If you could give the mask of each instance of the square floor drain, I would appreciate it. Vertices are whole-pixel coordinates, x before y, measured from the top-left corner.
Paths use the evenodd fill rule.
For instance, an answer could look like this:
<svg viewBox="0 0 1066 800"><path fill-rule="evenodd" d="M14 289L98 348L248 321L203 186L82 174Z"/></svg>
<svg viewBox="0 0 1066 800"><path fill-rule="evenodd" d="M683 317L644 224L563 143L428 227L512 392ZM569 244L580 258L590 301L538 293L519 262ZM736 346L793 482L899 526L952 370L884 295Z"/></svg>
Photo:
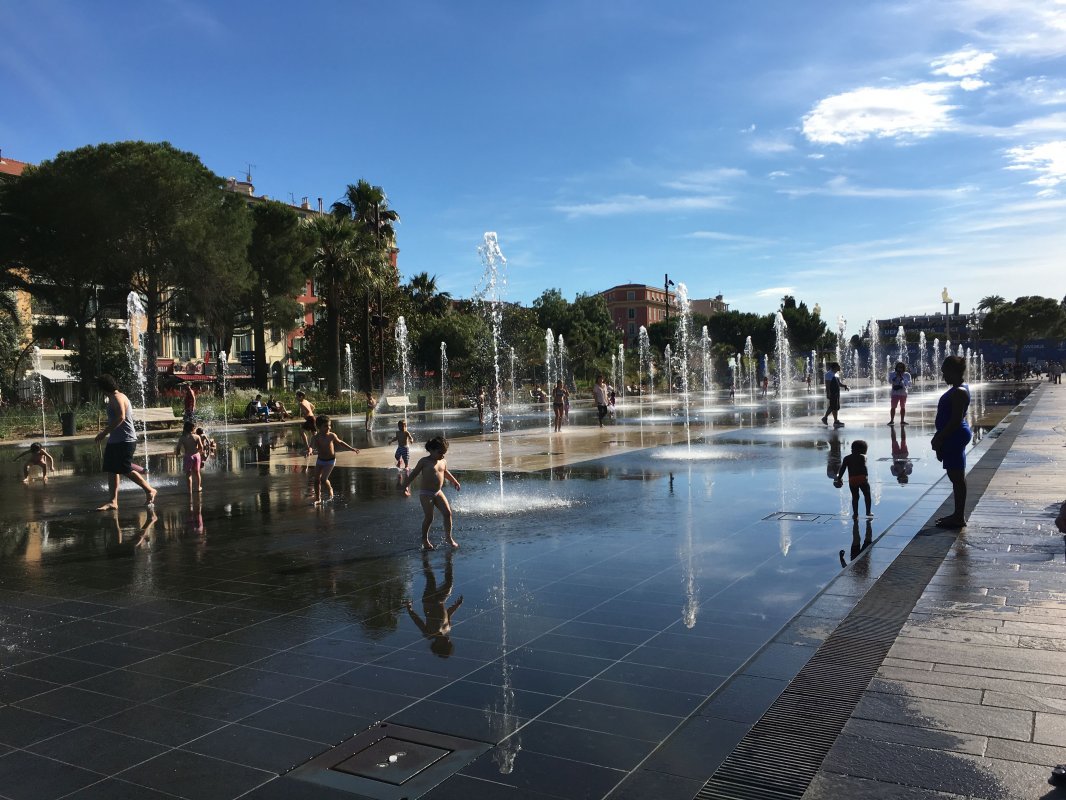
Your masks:
<svg viewBox="0 0 1066 800"><path fill-rule="evenodd" d="M782 512L775 512L763 518L763 521L783 521L806 522L816 522L825 515L815 513L793 512Z"/></svg>
<svg viewBox="0 0 1066 800"><path fill-rule="evenodd" d="M490 745L424 730L382 723L349 739L289 773L286 777L356 794L374 800L414 800L424 794L489 749Z"/></svg>

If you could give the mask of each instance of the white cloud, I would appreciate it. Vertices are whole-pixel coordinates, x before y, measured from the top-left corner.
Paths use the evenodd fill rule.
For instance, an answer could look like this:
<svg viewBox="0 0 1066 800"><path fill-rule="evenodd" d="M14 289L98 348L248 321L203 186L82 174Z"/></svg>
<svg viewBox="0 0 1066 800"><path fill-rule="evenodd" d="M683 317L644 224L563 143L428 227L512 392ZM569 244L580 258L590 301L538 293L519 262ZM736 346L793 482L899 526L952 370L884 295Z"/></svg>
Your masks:
<svg viewBox="0 0 1066 800"><path fill-rule="evenodd" d="M1059 79L1053 79L1046 76L1029 76L1013 89L1029 102L1039 105L1059 105L1066 104L1066 83Z"/></svg>
<svg viewBox="0 0 1066 800"><path fill-rule="evenodd" d="M780 297L784 295L794 295L796 291L795 287L787 286L783 286L781 287L771 287L759 290L754 293L755 296L760 298L771 297Z"/></svg>
<svg viewBox="0 0 1066 800"><path fill-rule="evenodd" d="M758 155L776 155L791 152L796 148L792 144L782 138L760 138L752 141L748 146L749 151Z"/></svg>
<svg viewBox="0 0 1066 800"><path fill-rule="evenodd" d="M986 81L977 78L969 77L964 77L959 84L960 88L966 91L974 91L985 87L989 85Z"/></svg>
<svg viewBox="0 0 1066 800"><path fill-rule="evenodd" d="M844 144L864 141L869 138L901 138L922 137L952 128L951 112L956 108L948 103L948 94L956 84L947 82L922 82L904 86L888 88L866 87L825 98L803 119L803 133L813 143Z"/></svg>
<svg viewBox="0 0 1066 800"><path fill-rule="evenodd" d="M816 187L781 189L780 192L793 197L815 195L864 198L884 198L888 199L928 197L932 198L957 199L973 191L972 187L961 187L945 189L933 188L866 187L852 185L845 176L836 176L828 181L824 186Z"/></svg>
<svg viewBox="0 0 1066 800"><path fill-rule="evenodd" d="M724 167L697 171L685 174L674 180L666 182L663 185L669 188L681 191L705 191L718 186L725 182L746 177L747 173L742 169Z"/></svg>
<svg viewBox="0 0 1066 800"><path fill-rule="evenodd" d="M1059 140L1041 144L1015 147L1008 150L1007 155L1011 163L1006 169L1036 172L1038 176L1027 183L1041 188L1046 193L1051 192L1062 183L1066 181L1066 141Z"/></svg>
<svg viewBox="0 0 1066 800"><path fill-rule="evenodd" d="M651 197L644 195L632 195L627 194L615 196L605 200L591 203L558 205L554 208L572 219L584 217L603 217L639 213L661 213L702 210L722 208L728 204L729 198L718 196L693 196Z"/></svg>
<svg viewBox="0 0 1066 800"><path fill-rule="evenodd" d="M714 231L695 231L684 235L684 238L719 241L745 243L763 243L769 241L758 237Z"/></svg>
<svg viewBox="0 0 1066 800"><path fill-rule="evenodd" d="M772 179L782 178L789 177L790 173L786 171L776 170L768 173L768 177Z"/></svg>
<svg viewBox="0 0 1066 800"><path fill-rule="evenodd" d="M972 47L967 47L953 53L943 56L932 61L933 74L959 78L978 75L984 71L996 58L995 53L979 51Z"/></svg>

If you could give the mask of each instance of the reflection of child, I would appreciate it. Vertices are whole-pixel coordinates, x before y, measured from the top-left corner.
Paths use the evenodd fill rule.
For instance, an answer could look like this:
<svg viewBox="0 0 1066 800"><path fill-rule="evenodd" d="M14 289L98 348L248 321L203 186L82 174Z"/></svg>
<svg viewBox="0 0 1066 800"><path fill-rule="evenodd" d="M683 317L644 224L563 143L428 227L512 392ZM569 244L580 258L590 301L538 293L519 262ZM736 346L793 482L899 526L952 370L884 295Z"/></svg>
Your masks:
<svg viewBox="0 0 1066 800"><path fill-rule="evenodd" d="M891 473L901 485L909 483L909 478L914 468L909 458L909 451L907 446L906 431L901 431L901 439L897 439L896 430L893 426L891 433L892 439L892 460Z"/></svg>
<svg viewBox="0 0 1066 800"><path fill-rule="evenodd" d="M453 576L451 550L447 556L443 585L438 588L435 575L429 563L427 551L423 551L423 570L426 582L422 598L422 603L425 622L419 617L410 600L404 602L410 616L425 638L430 640L430 650L439 657L446 658L454 652L454 645L450 639L452 617L463 603L462 594L452 606L445 607L445 604L453 589Z"/></svg>
<svg viewBox="0 0 1066 800"><path fill-rule="evenodd" d="M443 490L445 480L449 481L458 492L460 484L449 471L444 457L448 449L448 441L442 437L435 437L426 443L425 447L429 454L419 460L414 469L401 483L401 487L405 492L418 476L422 473L422 479L419 489L419 498L424 514L422 529L422 545L425 550L435 549L428 537L433 518L433 511L436 507L441 513L445 531L444 542L454 548L459 546L452 536L452 511Z"/></svg>
<svg viewBox="0 0 1066 800"><path fill-rule="evenodd" d="M867 443L862 440L856 440L852 443L850 455L844 457L833 484L839 488L843 485L842 477L847 471L852 499L853 516L858 518L858 501L860 490L864 496L867 518L872 517L871 508L871 492L869 483L866 456L868 448Z"/></svg>
<svg viewBox="0 0 1066 800"><path fill-rule="evenodd" d="M201 474L201 469L205 451L202 439L194 431L194 425L190 420L183 424L183 433L175 448L175 454L183 456L183 471L186 476L190 497L195 497L202 491Z"/></svg>
<svg viewBox="0 0 1066 800"><path fill-rule="evenodd" d="M366 401L365 424L365 430L369 433L372 429L376 404L375 399L370 391L365 392Z"/></svg>
<svg viewBox="0 0 1066 800"><path fill-rule="evenodd" d="M48 474L50 471L54 472L54 462L51 456L40 444L35 442L30 447L27 451L17 456L14 460L30 456L27 462L24 466L24 475L23 482L28 483L30 479L31 466L40 466L42 473L42 482L47 483L48 479Z"/></svg>
<svg viewBox="0 0 1066 800"><path fill-rule="evenodd" d="M346 443L331 431L331 419L325 415L320 415L315 419L317 431L312 439L312 443L318 455L315 470L315 487L314 492L317 502L323 502L334 499L333 489L328 477L336 464L336 447L341 447L352 452L359 453L358 449ZM323 497L323 490L328 490L328 496Z"/></svg>

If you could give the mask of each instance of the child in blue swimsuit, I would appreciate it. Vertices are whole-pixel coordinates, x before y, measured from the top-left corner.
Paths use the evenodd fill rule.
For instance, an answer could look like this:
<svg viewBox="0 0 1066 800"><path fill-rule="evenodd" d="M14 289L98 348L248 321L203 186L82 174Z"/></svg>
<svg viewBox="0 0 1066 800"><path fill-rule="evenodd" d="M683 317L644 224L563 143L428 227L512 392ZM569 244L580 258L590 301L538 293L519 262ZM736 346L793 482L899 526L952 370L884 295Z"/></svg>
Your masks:
<svg viewBox="0 0 1066 800"><path fill-rule="evenodd" d="M966 526L965 507L967 492L965 476L966 458L965 449L971 440L972 435L966 416L970 400L969 388L963 383L965 372L965 359L958 356L950 356L943 361L942 372L945 382L951 386L939 399L935 421L936 433L932 439L931 445L952 483L954 503L954 513L936 520L937 527L961 528Z"/></svg>
<svg viewBox="0 0 1066 800"><path fill-rule="evenodd" d="M397 422L397 434L389 440L389 443L397 442L397 447L393 456L396 462L398 484L402 482L409 472L409 465L410 455L409 446L415 442L413 435L407 430L407 423L404 419Z"/></svg>

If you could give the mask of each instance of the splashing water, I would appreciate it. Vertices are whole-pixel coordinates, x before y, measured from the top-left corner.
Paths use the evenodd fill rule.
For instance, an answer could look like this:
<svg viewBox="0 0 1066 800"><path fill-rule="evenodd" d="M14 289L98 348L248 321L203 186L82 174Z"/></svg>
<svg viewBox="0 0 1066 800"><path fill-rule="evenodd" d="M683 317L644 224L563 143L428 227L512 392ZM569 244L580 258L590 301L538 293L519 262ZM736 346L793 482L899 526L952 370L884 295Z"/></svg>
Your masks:
<svg viewBox="0 0 1066 800"><path fill-rule="evenodd" d="M685 429L687 449L691 450L690 397L689 366L689 332L691 316L691 311L686 283L678 282L677 287L677 302L679 309L680 317L676 331L676 340L678 347L678 361L681 396L684 408Z"/></svg>
<svg viewBox="0 0 1066 800"><path fill-rule="evenodd" d="M410 371L410 353L408 333L405 316L398 316L395 334L397 346L397 358L399 362L401 385L404 407L404 422L408 421L408 383Z"/></svg>
<svg viewBox="0 0 1066 800"><path fill-rule="evenodd" d="M447 356L447 345L443 340L440 344L441 370L441 414L442 434L446 431L445 417L446 405L446 379L448 372L449 364Z"/></svg>
<svg viewBox="0 0 1066 800"><path fill-rule="evenodd" d="M744 348L744 366L749 392L749 400L754 403L755 371L754 349L751 337L750 335L746 337Z"/></svg>
<svg viewBox="0 0 1066 800"><path fill-rule="evenodd" d="M355 395L351 347L349 343L345 343L346 374L349 397L350 416L349 418L350 422L354 421L354 393Z"/></svg>
<svg viewBox="0 0 1066 800"><path fill-rule="evenodd" d="M47 433L45 411L45 396L42 371L42 360L39 346L34 345L31 351L31 358L32 368L35 375L34 388L35 398L35 402L39 404L40 408L42 428L42 445L47 444Z"/></svg>
<svg viewBox="0 0 1066 800"><path fill-rule="evenodd" d="M775 363L777 374L777 382L780 402L785 403L790 395L794 377L793 373L791 349L787 334L787 324L781 311L776 312L774 321L775 339Z"/></svg>
<svg viewBox="0 0 1066 800"><path fill-rule="evenodd" d="M545 335L545 359L547 378L547 384L546 388L550 399L547 404L547 412L549 433L553 432L554 428L553 410L555 381L554 378L555 342L553 332L551 328L547 328Z"/></svg>
<svg viewBox="0 0 1066 800"><path fill-rule="evenodd" d="M880 370L880 332L875 319L870 319L867 326L867 332L869 339L870 352L869 357L869 361L871 385L876 389L881 383L878 373Z"/></svg>
<svg viewBox="0 0 1066 800"><path fill-rule="evenodd" d="M906 364L908 363L908 349L905 330L902 325L898 327L896 338L897 348L897 361Z"/></svg>
<svg viewBox="0 0 1066 800"><path fill-rule="evenodd" d="M143 362L143 350L140 331L146 327L146 317L144 307L139 295L131 290L127 297L127 329L128 333L127 356L136 383L137 393L142 411L146 411L146 379ZM141 433L143 444L144 458L147 465L148 454L146 413L142 413L142 429Z"/></svg>
<svg viewBox="0 0 1066 800"><path fill-rule="evenodd" d="M619 380L616 386L619 405L624 405L625 399L626 378L625 373L625 348L624 343L619 343L618 348L618 356Z"/></svg>
<svg viewBox="0 0 1066 800"><path fill-rule="evenodd" d="M918 355L918 370L923 383L928 383L929 356L928 351L928 345L925 332L921 331L919 334Z"/></svg>

